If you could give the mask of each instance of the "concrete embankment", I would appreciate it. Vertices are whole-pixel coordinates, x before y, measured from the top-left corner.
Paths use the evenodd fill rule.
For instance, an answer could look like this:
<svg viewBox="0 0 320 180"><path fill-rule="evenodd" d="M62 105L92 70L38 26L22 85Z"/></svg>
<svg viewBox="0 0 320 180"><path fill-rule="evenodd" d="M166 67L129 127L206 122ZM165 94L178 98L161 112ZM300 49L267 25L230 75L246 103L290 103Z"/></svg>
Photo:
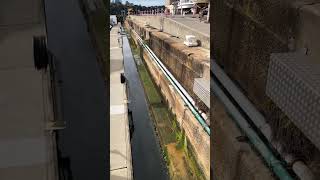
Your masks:
<svg viewBox="0 0 320 180"><path fill-rule="evenodd" d="M197 98L192 91L193 79L198 77L209 78L209 51L199 47L195 48L190 48L184 47L182 41L172 37L168 34L157 30L153 28L146 28L140 23L135 21L126 22L126 27L131 31L135 31L142 36L149 42L150 46L154 52L175 76L193 98ZM195 118L191 111L186 106L179 94L174 90L165 76L158 68L156 64L150 58L146 51L142 50L141 54L155 83L159 88L162 95L166 101L173 114L174 114L179 125L184 131L189 142L194 152L194 154L200 167L207 179L209 179L210 175L209 171L210 167L210 138ZM131 34L136 44L137 44L137 38L132 32ZM161 44L158 47L156 43Z"/></svg>
<svg viewBox="0 0 320 180"><path fill-rule="evenodd" d="M209 83L210 79L210 60L209 62L210 54L210 50L200 47L195 47L191 48L187 47L183 44L181 39L175 37L170 34L162 32L159 32L159 30L153 27L145 27L143 23L134 19L131 20L128 20L128 24L141 36L148 42L150 47L166 66L192 97L196 101L199 108L203 111L209 116L209 109L199 98L193 91L194 86L194 82L196 78L201 78Z"/></svg>

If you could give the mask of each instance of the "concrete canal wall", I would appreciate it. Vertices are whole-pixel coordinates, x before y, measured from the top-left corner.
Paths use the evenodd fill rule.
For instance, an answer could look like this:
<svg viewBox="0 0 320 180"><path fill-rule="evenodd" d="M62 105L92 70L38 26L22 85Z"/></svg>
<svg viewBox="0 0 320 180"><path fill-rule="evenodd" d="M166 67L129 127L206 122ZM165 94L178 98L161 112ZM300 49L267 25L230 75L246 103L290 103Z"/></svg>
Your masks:
<svg viewBox="0 0 320 180"><path fill-rule="evenodd" d="M185 106L183 100L170 84L163 73L159 70L157 66L150 58L147 52L143 51L142 56L147 65L149 71L152 76L155 83L160 89L163 96L166 99L167 103L173 114L175 114L180 127L185 131L188 140L193 148L194 153L198 163L208 180L210 176L210 138L203 129L190 110ZM180 69L174 67L173 63L178 60L168 56L169 53L179 57L179 54L184 54L188 51L186 48L182 50L178 48L171 47L170 44L175 44L180 47L178 41L171 41L168 34L161 32L157 32L157 30L148 28L148 31L140 24L131 21L130 23L126 22L127 29L133 28L137 33L149 38L149 42L153 42L152 49L165 65L167 66L177 79L187 90L190 94L192 93L191 88L193 80L197 75L195 74L202 74L201 77L209 78L209 52L203 53L208 55L198 55L202 53L195 55L189 55L189 58L184 59L185 62L180 64ZM137 43L137 37L132 33L133 40ZM167 50L171 49L168 53L163 50L165 46ZM155 42L163 44L163 46L157 46ZM198 51L202 51L199 47Z"/></svg>
<svg viewBox="0 0 320 180"><path fill-rule="evenodd" d="M210 79L210 60L209 62L210 51L201 47L189 48L184 45L180 39L174 37L170 34L162 32L159 32L159 30L152 27L145 27L144 24L139 21L133 20L129 20L128 22L133 29L148 42L150 47L154 52L162 61L175 77L178 80L197 103L201 110L205 112L209 117L209 109L199 98L193 91L194 83L195 78L202 78L209 83Z"/></svg>

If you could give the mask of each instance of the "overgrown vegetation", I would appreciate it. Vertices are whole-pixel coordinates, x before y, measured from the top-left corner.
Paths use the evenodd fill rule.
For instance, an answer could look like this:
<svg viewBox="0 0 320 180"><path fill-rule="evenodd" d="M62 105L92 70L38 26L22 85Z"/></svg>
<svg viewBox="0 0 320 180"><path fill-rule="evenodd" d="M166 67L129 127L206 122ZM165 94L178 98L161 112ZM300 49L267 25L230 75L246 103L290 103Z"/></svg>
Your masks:
<svg viewBox="0 0 320 180"><path fill-rule="evenodd" d="M147 71L143 65L139 65L138 68L139 74L142 81L143 82L146 93L148 99L150 104L161 103L161 98L157 91L156 91L153 83Z"/></svg>
<svg viewBox="0 0 320 180"><path fill-rule="evenodd" d="M167 148L168 147L164 147L163 150L163 156L165 161L168 167L169 165L170 167L170 160Z"/></svg>
<svg viewBox="0 0 320 180"><path fill-rule="evenodd" d="M166 7L162 6L151 6L147 7L147 6L136 5L127 1L125 4L119 3L110 3L110 14L115 15L119 15L124 11L126 14L128 11L128 9L132 9L135 12L148 10L159 9L163 9Z"/></svg>

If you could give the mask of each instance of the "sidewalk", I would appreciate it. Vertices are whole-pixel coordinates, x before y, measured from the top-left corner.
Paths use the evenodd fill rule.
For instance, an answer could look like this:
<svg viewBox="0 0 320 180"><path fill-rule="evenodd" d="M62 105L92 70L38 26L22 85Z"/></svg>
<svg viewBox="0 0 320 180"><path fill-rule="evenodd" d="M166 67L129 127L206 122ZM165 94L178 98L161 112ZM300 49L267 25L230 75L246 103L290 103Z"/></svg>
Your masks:
<svg viewBox="0 0 320 180"><path fill-rule="evenodd" d="M120 79L120 74L124 72L123 60L122 47L118 43L118 39L121 36L118 34L119 26L117 25L112 28L110 35L110 96L110 180L121 179L132 179L132 173L131 150L129 133L128 114L126 88L125 84L121 84Z"/></svg>
<svg viewBox="0 0 320 180"><path fill-rule="evenodd" d="M56 144L55 133L50 125L55 119L52 101L49 71L37 70L34 65L33 40L33 36L47 36L44 24L43 9L39 0L21 1L14 0L12 1L0 1L0 10L1 14L0 23L0 82L1 86L0 91L0 117L1 121L0 132L0 180L18 180L22 179L43 180L54 180L58 178L56 155ZM15 11L20 13L13 13Z"/></svg>

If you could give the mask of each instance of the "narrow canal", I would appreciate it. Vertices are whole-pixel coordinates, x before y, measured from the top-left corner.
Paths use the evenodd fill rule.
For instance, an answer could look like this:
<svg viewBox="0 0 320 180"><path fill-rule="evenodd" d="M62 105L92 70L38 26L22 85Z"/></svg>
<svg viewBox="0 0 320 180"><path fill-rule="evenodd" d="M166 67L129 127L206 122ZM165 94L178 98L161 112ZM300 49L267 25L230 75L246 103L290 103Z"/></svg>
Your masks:
<svg viewBox="0 0 320 180"><path fill-rule="evenodd" d="M163 158L159 142L155 133L154 126L152 120L150 119L146 97L141 83L139 77L132 53L127 36L123 36L123 49L125 72L129 87L129 97L130 101L129 108L132 112L134 128L134 130L131 142L134 179L137 180L151 179L152 180L164 180L169 179L165 162Z"/></svg>
<svg viewBox="0 0 320 180"><path fill-rule="evenodd" d="M67 180L73 180L104 179L108 178L107 174L106 149L108 145L108 139L106 135L108 133L107 116L108 111L106 97L107 90L104 84L103 76L100 71L96 56L96 53L89 36L85 19L80 8L79 1L75 0L44 0L48 35L48 47L51 53L55 55L60 64L58 74L61 77L63 113L63 118L67 124L65 129L58 131L59 165L61 175Z"/></svg>

